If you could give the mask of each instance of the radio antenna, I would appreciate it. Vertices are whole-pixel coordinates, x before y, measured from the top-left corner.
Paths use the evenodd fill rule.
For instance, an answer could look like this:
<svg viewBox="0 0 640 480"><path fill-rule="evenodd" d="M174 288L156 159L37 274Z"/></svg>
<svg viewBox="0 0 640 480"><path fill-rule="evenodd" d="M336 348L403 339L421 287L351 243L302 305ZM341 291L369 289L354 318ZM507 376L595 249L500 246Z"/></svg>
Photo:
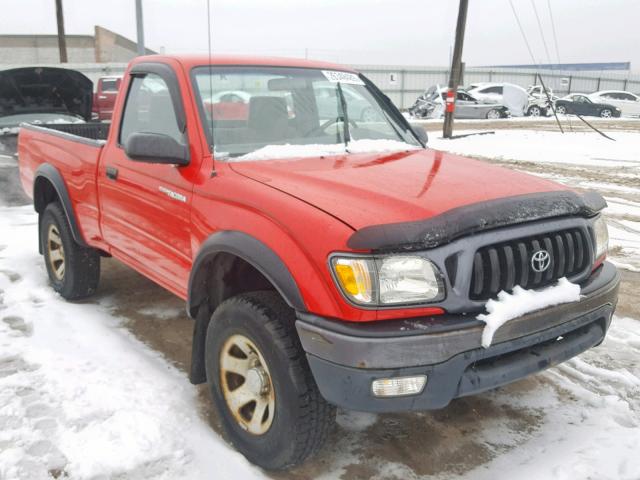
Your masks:
<svg viewBox="0 0 640 480"><path fill-rule="evenodd" d="M209 79L209 94L210 96L209 100L211 100L213 96L212 79L213 72L212 67L212 48L211 21L210 4L210 0L207 0L207 23L208 45L208 57ZM209 111L210 127L210 138L211 140L210 151L213 159L214 151L214 129L213 110L213 106L211 103L211 111ZM215 166L212 175L213 177L215 174ZM207 113L205 110L205 114Z"/></svg>

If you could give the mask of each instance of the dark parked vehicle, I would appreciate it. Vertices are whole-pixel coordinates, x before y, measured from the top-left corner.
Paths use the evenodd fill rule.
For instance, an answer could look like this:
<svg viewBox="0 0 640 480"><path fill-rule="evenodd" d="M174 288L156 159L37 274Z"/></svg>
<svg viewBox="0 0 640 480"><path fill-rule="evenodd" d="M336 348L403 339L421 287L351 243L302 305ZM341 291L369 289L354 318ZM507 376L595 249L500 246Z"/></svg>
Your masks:
<svg viewBox="0 0 640 480"><path fill-rule="evenodd" d="M584 116L595 116L604 118L619 117L621 116L621 110L613 105L602 103L593 103L586 95L580 94L570 94L556 101L556 111L560 114L578 114Z"/></svg>

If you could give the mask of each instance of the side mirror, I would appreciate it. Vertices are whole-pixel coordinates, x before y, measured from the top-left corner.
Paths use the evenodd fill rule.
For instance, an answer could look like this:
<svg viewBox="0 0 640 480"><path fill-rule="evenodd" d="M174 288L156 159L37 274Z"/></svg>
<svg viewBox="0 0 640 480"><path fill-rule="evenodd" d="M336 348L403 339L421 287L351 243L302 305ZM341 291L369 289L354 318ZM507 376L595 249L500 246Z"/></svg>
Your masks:
<svg viewBox="0 0 640 480"><path fill-rule="evenodd" d="M133 133L127 139L124 146L125 152L130 159L136 161L149 163L178 165L183 166L189 164L189 151L187 146L181 144L171 137L167 135L154 133Z"/></svg>
<svg viewBox="0 0 640 480"><path fill-rule="evenodd" d="M412 130L415 135L423 145L426 145L428 141L428 136L426 130L422 128L419 126L411 125Z"/></svg>

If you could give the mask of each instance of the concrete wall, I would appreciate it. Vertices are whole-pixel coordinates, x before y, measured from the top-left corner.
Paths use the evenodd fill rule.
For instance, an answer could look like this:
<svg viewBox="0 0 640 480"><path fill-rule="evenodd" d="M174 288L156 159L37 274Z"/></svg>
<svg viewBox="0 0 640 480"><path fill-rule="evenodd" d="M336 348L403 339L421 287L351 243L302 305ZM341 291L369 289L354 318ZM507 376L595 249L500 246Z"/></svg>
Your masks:
<svg viewBox="0 0 640 480"><path fill-rule="evenodd" d="M0 35L0 64L26 64L59 63L59 57L57 35ZM77 63L96 62L94 50L94 37L87 35L66 35L67 49L69 62Z"/></svg>
<svg viewBox="0 0 640 480"><path fill-rule="evenodd" d="M94 35L66 35L67 50L69 63L93 63L128 62L137 55L136 43L118 34L100 26L94 26ZM0 65L5 64L29 65L54 64L59 62L59 55L57 35L0 35ZM155 52L147 48L147 53L151 54Z"/></svg>

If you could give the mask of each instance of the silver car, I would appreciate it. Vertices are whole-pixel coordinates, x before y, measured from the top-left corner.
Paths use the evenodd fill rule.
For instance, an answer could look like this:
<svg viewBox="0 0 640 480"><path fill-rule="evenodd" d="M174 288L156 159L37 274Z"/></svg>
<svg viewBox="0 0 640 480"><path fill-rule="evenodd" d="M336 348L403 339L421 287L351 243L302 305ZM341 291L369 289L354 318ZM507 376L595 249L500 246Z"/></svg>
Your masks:
<svg viewBox="0 0 640 480"><path fill-rule="evenodd" d="M459 89L457 92L454 117L458 119L496 119L508 117L510 114L508 109L504 105L492 103L484 103L478 100L466 91ZM447 88L443 88L438 86L428 88L423 97L428 104L431 104L435 107L429 110L428 118L441 118L444 114L444 108L446 101Z"/></svg>

